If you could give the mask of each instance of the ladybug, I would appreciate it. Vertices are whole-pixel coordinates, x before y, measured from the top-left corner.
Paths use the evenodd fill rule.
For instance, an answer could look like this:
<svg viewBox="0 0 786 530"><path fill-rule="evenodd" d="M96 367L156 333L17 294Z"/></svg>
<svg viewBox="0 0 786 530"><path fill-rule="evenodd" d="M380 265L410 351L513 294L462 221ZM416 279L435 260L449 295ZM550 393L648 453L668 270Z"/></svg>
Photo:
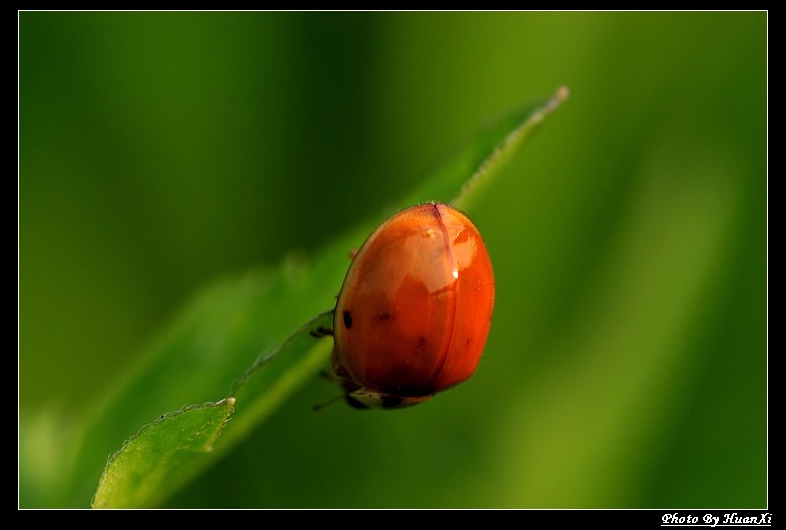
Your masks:
<svg viewBox="0 0 786 530"><path fill-rule="evenodd" d="M394 409L418 404L472 376L481 358L490 327L494 301L494 280L491 261L479 231L465 214L444 203L423 203L398 212L374 230L354 256L340 291L334 313L332 368L347 401L352 407Z"/></svg>

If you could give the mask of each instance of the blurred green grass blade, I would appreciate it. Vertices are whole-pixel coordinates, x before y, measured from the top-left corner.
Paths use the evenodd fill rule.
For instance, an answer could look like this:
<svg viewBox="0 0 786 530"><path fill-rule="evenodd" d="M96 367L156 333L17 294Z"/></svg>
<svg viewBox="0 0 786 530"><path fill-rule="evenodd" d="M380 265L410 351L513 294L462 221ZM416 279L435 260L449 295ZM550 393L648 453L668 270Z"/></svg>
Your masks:
<svg viewBox="0 0 786 530"><path fill-rule="evenodd" d="M182 410L167 414L143 428L123 445L121 449L110 458L93 502L93 508L143 507L156 504L157 499L172 491L198 473L212 449L213 445L232 413L235 399L229 398L220 402L188 407Z"/></svg>
<svg viewBox="0 0 786 530"><path fill-rule="evenodd" d="M66 411L58 403L53 403L33 414L20 414L19 435L19 507L23 509L65 505L74 460L77 432L81 427L81 422Z"/></svg>
<svg viewBox="0 0 786 530"><path fill-rule="evenodd" d="M736 178L716 160L702 158L675 170L667 151L658 152L635 180L619 230L613 235L606 253L607 263L586 276L586 290L576 305L576 314L566 316L565 332L554 334L554 339L543 347L551 366L523 385L518 397L522 410L549 411L508 426L498 437L506 466L499 479L511 497L489 499L495 505L512 505L524 498L529 508L566 508L595 509L607 507L632 508L641 505L619 506L620 499L629 499L626 489L647 471L662 439L674 434L655 431L686 404L699 374L711 369L690 353L694 342L707 339L695 326L705 315L721 278L728 234L735 221L737 202ZM703 447L691 446L691 460L707 460ZM693 479L682 476L679 487L690 488ZM527 456L522 456L521 439L528 439ZM709 342L700 347L710 351L716 346ZM580 443L575 443L576 433L581 433ZM749 473L760 472L752 465Z"/></svg>
<svg viewBox="0 0 786 530"><path fill-rule="evenodd" d="M243 438L309 378L317 381L320 368L327 368L332 340L317 340L309 333L317 327L331 327L331 311L349 261L347 252L360 245L380 219L370 220L326 247L311 260L291 255L275 270L266 269L221 279L198 294L150 347L144 361L100 402L73 440L41 445L77 455L64 473L68 500L51 499L51 507L64 506L85 507L95 497L96 505L155 506ZM493 173L507 157L511 157L533 129L566 98L567 91L563 88L554 96L516 111L477 134L409 195L394 204L397 209L428 200L451 202L463 209L479 198ZM194 453L189 443L191 430L182 430L178 423L202 412L200 408L189 408L196 403L227 403L227 397L236 398L234 413L210 452ZM170 416L137 434L140 426L148 425L166 411L189 411ZM161 466L142 466L134 471L133 462L160 462ZM155 433L165 446L142 442ZM165 465L155 456L162 451L170 455ZM114 454L103 480L101 475L108 456ZM101 479L102 486L97 494L95 489ZM106 474L114 475L109 484ZM121 462L124 473L117 472Z"/></svg>

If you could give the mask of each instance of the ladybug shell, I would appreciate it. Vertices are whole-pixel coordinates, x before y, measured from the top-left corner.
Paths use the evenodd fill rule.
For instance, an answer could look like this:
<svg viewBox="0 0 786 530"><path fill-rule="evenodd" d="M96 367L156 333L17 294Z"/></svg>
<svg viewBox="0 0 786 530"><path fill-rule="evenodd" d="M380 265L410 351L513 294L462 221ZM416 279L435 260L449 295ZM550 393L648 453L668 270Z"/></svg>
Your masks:
<svg viewBox="0 0 786 530"><path fill-rule="evenodd" d="M380 225L368 238L354 257L339 295L334 317L334 337L333 368L351 405L363 408L371 406L394 408L416 404L471 377L480 361L489 330L494 302L494 281L491 261L479 232L467 216L445 203L425 203L401 211Z"/></svg>

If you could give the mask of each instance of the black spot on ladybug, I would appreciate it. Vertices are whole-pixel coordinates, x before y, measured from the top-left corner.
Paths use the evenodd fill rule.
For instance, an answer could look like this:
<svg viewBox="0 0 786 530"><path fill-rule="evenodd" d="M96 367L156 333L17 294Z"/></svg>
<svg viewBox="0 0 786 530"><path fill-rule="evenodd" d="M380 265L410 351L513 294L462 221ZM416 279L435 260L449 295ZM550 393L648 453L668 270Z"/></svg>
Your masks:
<svg viewBox="0 0 786 530"><path fill-rule="evenodd" d="M418 346L422 348L426 345L427 341L426 337L425 337L421 335L421 336L418 337Z"/></svg>
<svg viewBox="0 0 786 530"><path fill-rule="evenodd" d="M351 314L349 310L344 310L343 315L343 320L344 324L347 329L351 329L352 325L352 318Z"/></svg>

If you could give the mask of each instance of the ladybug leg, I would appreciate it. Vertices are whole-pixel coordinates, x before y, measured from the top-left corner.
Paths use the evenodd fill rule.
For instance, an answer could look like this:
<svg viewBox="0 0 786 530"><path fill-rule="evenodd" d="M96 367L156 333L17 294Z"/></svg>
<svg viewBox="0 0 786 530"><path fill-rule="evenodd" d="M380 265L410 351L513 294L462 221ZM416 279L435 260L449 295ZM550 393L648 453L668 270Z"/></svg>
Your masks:
<svg viewBox="0 0 786 530"><path fill-rule="evenodd" d="M309 331L310 336L317 339L322 338L328 336L333 336L333 330L326 327L320 326L316 328Z"/></svg>
<svg viewBox="0 0 786 530"><path fill-rule="evenodd" d="M337 385L343 388L345 384L346 379L337 374L332 371L326 370L321 370L319 373L320 377L332 384ZM347 394L343 393L327 401L313 406L312 409L314 412L318 412L327 407L341 400L349 399Z"/></svg>
<svg viewBox="0 0 786 530"><path fill-rule="evenodd" d="M343 395L339 395L325 402L312 406L312 411L318 412L331 405L345 398Z"/></svg>
<svg viewBox="0 0 786 530"><path fill-rule="evenodd" d="M320 370L319 375L321 378L333 384L340 384L340 379L332 372L328 370Z"/></svg>

